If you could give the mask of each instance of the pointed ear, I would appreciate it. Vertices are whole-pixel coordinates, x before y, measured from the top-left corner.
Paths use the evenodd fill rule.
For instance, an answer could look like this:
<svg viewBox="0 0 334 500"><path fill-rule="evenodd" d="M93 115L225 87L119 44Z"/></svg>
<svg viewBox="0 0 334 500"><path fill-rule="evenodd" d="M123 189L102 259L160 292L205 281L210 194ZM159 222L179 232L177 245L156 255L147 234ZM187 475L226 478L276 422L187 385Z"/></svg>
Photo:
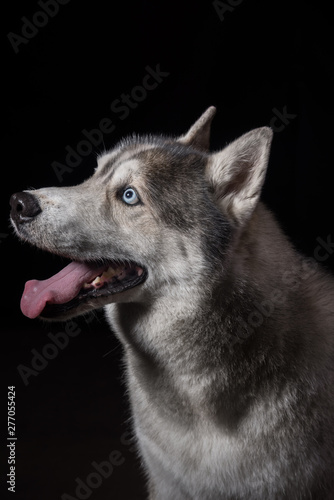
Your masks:
<svg viewBox="0 0 334 500"><path fill-rule="evenodd" d="M211 123L214 116L216 112L216 108L214 106L210 106L192 126L186 134L180 137L177 141L183 144L192 146L197 149L204 151L209 151L210 141L210 133Z"/></svg>
<svg viewBox="0 0 334 500"><path fill-rule="evenodd" d="M206 172L208 181L215 200L226 214L238 225L242 225L251 215L259 199L265 176L273 133L269 127L262 127L248 132L219 152L212 154L209 159Z"/></svg>

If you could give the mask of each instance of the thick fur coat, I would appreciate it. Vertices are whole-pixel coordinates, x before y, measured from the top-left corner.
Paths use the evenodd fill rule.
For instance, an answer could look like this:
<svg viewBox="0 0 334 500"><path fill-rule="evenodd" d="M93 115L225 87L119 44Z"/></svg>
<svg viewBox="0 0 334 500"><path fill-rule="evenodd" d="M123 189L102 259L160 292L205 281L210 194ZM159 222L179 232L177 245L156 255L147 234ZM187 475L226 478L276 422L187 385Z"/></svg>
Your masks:
<svg viewBox="0 0 334 500"><path fill-rule="evenodd" d="M77 273L84 265L89 277L84 287L81 275L76 296L72 280L73 268L61 275L64 282L63 289L56 292L37 282L27 287L22 299L22 308L30 317L67 318L104 306L108 320L124 347L127 386L130 399L134 434L147 476L150 500L334 500L334 281L312 260L299 255L282 232L272 214L259 200L268 161L272 132L267 126L251 131L218 152L209 153L210 124L216 109L210 107L183 137L177 138L151 136L127 139L99 158L95 174L81 185L68 188L48 188L16 194L12 198L12 222L19 236L41 248L71 258ZM92 270L94 264L105 265L97 281Z"/></svg>

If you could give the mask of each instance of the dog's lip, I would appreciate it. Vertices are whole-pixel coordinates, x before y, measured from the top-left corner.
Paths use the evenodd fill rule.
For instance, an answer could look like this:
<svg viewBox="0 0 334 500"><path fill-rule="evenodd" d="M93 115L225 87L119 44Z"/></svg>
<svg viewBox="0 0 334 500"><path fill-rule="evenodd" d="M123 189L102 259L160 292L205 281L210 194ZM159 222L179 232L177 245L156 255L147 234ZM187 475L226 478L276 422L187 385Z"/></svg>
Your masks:
<svg viewBox="0 0 334 500"><path fill-rule="evenodd" d="M147 273L142 266L131 262L124 263L111 261L103 265L95 262L79 262L73 261L58 273L46 280L41 281L37 280L31 280L26 283L21 302L21 311L28 317L32 319L44 314L45 309L50 312L52 309L56 314L59 309L67 309L75 307L74 302L82 302L89 298L98 297L118 293L132 287L137 285L146 279Z"/></svg>
<svg viewBox="0 0 334 500"><path fill-rule="evenodd" d="M57 317L61 317L81 306L89 303L90 308L94 308L94 301L98 299L108 298L110 296L122 293L143 283L148 278L148 273L146 269L141 267L142 273L139 275L122 279L122 281L117 281L97 289L88 289L82 288L78 295L75 298L68 302L63 304L46 304L46 305L40 315L41 318L50 319L57 319ZM101 308L104 304L97 306Z"/></svg>

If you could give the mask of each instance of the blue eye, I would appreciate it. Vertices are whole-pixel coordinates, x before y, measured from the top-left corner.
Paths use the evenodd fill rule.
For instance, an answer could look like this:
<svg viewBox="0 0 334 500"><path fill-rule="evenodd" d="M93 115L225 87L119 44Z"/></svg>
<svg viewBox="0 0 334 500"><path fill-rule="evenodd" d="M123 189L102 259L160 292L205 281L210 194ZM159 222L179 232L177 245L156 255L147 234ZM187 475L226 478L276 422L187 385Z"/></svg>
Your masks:
<svg viewBox="0 0 334 500"><path fill-rule="evenodd" d="M124 192L122 196L122 200L126 203L130 205L134 205L140 201L138 196L135 190L131 188L127 188Z"/></svg>

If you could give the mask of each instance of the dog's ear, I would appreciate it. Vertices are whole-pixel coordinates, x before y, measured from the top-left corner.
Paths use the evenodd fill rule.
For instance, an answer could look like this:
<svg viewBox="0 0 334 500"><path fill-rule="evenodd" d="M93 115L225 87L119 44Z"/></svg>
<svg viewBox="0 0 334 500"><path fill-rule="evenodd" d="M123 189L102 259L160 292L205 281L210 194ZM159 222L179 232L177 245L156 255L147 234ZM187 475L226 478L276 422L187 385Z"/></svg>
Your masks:
<svg viewBox="0 0 334 500"><path fill-rule="evenodd" d="M210 133L211 123L214 116L216 112L216 108L214 106L210 106L201 116L191 127L186 134L180 137L177 141L183 144L191 146L202 151L209 151L210 141Z"/></svg>
<svg viewBox="0 0 334 500"><path fill-rule="evenodd" d="M265 176L273 133L269 127L262 127L251 131L245 134L220 151L211 155L208 161L206 173L210 188L216 201L226 214L238 225L242 225L251 215L259 199Z"/></svg>

